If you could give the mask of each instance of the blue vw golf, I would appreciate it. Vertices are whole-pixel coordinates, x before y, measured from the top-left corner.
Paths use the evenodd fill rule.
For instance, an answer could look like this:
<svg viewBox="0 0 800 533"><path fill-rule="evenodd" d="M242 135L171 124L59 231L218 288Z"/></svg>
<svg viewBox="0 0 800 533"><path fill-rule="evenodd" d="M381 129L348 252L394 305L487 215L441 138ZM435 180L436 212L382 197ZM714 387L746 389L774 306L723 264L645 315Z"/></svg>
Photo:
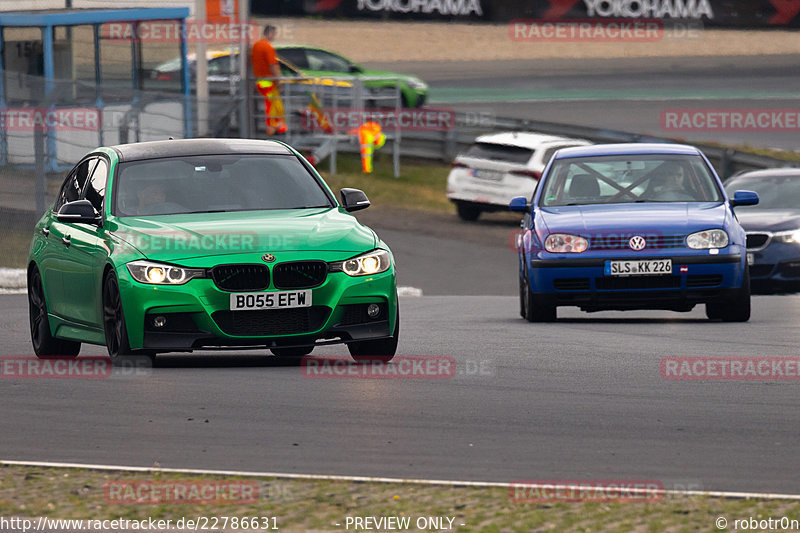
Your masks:
<svg viewBox="0 0 800 533"><path fill-rule="evenodd" d="M741 323L750 319L750 292L745 233L732 211L736 205L756 205L759 196L751 191L737 191L728 199L719 179L706 157L695 147L669 144L611 144L560 149L548 164L531 199L519 196L509 203L512 210L526 212L517 242L520 262L520 315L532 322L555 321L557 306L576 306L585 311L651 309L690 311L696 304L705 304L708 318Z"/></svg>

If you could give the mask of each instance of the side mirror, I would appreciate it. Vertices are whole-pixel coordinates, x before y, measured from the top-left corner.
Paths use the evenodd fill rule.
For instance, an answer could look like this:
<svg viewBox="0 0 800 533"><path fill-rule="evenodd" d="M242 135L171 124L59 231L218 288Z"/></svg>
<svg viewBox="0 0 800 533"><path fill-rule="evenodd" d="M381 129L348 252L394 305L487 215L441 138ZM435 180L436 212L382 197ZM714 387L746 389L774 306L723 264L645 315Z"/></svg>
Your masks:
<svg viewBox="0 0 800 533"><path fill-rule="evenodd" d="M371 205L365 193L359 189L347 188L342 188L340 192L341 201L343 206L346 211L351 212L367 208Z"/></svg>
<svg viewBox="0 0 800 533"><path fill-rule="evenodd" d="M731 207L754 205L759 204L759 198L757 193L753 191L742 190L738 190L734 192L733 197L730 202Z"/></svg>
<svg viewBox="0 0 800 533"><path fill-rule="evenodd" d="M511 200L509 204L510 211L527 211L529 208L526 197L520 196L521 197L516 197Z"/></svg>
<svg viewBox="0 0 800 533"><path fill-rule="evenodd" d="M62 206L57 214L57 220L61 222L94 224L98 225L101 220L101 216L96 212L90 200L78 200L67 203Z"/></svg>
<svg viewBox="0 0 800 533"><path fill-rule="evenodd" d="M350 64L349 71L354 74L359 74L363 72L363 69L359 66L355 64Z"/></svg>

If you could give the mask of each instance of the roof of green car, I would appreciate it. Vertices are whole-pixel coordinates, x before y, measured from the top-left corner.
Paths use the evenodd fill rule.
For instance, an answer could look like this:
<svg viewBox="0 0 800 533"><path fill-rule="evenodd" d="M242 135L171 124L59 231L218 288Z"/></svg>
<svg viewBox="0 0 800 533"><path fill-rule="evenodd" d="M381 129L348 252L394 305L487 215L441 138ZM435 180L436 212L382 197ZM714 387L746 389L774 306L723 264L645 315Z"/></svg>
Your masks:
<svg viewBox="0 0 800 533"><path fill-rule="evenodd" d="M204 138L198 139L167 140L143 142L110 146L116 153L120 162L142 160L178 156L237 154L272 154L289 155L293 153L285 144L275 141L246 139L213 139Z"/></svg>

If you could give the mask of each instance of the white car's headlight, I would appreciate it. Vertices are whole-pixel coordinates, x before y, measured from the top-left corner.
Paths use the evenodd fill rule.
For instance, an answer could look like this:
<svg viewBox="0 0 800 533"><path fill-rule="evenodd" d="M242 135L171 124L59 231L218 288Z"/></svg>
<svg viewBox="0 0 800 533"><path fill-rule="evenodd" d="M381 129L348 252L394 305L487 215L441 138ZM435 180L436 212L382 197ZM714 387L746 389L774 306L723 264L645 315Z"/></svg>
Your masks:
<svg viewBox="0 0 800 533"><path fill-rule="evenodd" d="M126 263L129 272L136 281L143 283L157 285L180 285L185 283L192 279L205 277L205 269L187 268L161 263L142 260Z"/></svg>
<svg viewBox="0 0 800 533"><path fill-rule="evenodd" d="M800 243L800 229L797 230L793 230L778 232L772 235L776 241L786 243Z"/></svg>
<svg viewBox="0 0 800 533"><path fill-rule="evenodd" d="M545 250L552 253L580 253L585 251L588 247L588 243L587 239L581 236L558 233L554 233L547 236L545 240Z"/></svg>
<svg viewBox="0 0 800 533"><path fill-rule="evenodd" d="M729 238L727 233L721 229L711 229L694 233L689 235L686 240L688 247L694 249L717 249L726 247L729 243Z"/></svg>
<svg viewBox="0 0 800 533"><path fill-rule="evenodd" d="M390 268L391 264L390 254L387 251L378 249L335 264L334 265L334 270L339 270L339 265L341 265L341 271L350 276L363 276L376 274L384 272Z"/></svg>

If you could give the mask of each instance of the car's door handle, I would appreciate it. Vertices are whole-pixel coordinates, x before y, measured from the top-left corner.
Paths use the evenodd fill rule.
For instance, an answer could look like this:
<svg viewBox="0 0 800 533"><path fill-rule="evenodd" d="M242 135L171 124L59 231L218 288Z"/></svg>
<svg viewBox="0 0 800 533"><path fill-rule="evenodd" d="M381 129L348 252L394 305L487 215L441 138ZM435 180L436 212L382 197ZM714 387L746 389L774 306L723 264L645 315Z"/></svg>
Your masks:
<svg viewBox="0 0 800 533"><path fill-rule="evenodd" d="M66 235L61 239L63 244L66 246L70 246L71 242L71 239L69 235Z"/></svg>
<svg viewBox="0 0 800 533"><path fill-rule="evenodd" d="M42 227L41 232L45 237L49 236L50 232L51 231L47 228L43 228Z"/></svg>

